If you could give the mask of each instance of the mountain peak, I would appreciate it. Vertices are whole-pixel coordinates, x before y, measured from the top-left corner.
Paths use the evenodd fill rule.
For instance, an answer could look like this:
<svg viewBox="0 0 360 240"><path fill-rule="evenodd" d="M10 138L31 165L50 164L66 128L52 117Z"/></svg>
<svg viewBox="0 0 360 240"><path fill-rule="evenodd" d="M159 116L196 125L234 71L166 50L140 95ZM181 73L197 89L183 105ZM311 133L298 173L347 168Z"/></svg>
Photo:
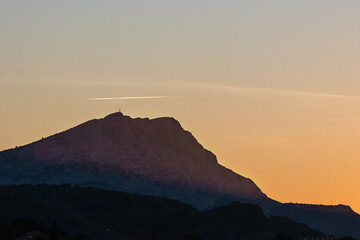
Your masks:
<svg viewBox="0 0 360 240"><path fill-rule="evenodd" d="M127 115L125 115L121 112L115 112L106 116L102 119L98 119L98 120L113 121L126 120L130 121L134 121L138 124L140 122L150 122L155 125L161 125L165 126L168 125L172 125L181 129L182 131L183 129L179 121L172 117L160 117L151 119L147 118L143 118L137 117L138 118L133 118Z"/></svg>
<svg viewBox="0 0 360 240"><path fill-rule="evenodd" d="M124 114L123 113L119 111L120 112L115 112L110 114L105 117L105 119L108 118L119 118L124 117Z"/></svg>
<svg viewBox="0 0 360 240"><path fill-rule="evenodd" d="M172 117L148 118L132 118L120 112L114 112L101 119L96 119L86 122L75 127L26 146L20 151L15 151L12 158L23 159L27 165L35 163L39 166L51 166L48 170L42 169L39 181L58 183L66 182L86 186L103 187L110 189L141 193L180 199L202 209L236 200L250 201L251 199L255 201L266 199L266 195L249 179L239 175L219 164L215 155L203 147L189 131L184 130L179 122ZM37 181L33 174L37 170L33 170L26 181L25 179L27 175L22 172L22 176L17 176L12 179L22 179L26 182L32 182ZM52 173L57 169L67 168L62 172ZM185 187L192 189L184 191Z"/></svg>
<svg viewBox="0 0 360 240"><path fill-rule="evenodd" d="M181 126L179 122L175 118L171 117L160 117L151 119L147 118L143 118L137 117L138 118L133 118L127 115L125 115L121 112L114 112L104 117L103 119L122 119L135 120L140 121L138 120L151 121L156 121L164 123L167 122L171 122L177 125Z"/></svg>

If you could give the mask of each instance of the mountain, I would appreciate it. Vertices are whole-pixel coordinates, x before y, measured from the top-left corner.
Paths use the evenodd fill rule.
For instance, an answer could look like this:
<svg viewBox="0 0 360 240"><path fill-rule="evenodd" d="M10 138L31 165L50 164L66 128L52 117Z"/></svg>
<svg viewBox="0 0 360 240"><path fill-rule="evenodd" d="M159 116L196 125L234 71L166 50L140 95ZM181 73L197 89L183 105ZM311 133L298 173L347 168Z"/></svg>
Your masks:
<svg viewBox="0 0 360 240"><path fill-rule="evenodd" d="M200 209L206 209L236 200L247 202L255 202L267 199L266 195L249 179L239 175L219 164L214 154L203 148L191 134L183 129L177 120L172 118L142 119L133 119L119 112L107 116L103 119L89 121L76 127L25 146L0 153L0 184L43 183L50 183L59 184L64 182L95 187L174 198L190 204Z"/></svg>
<svg viewBox="0 0 360 240"><path fill-rule="evenodd" d="M360 215L353 211L349 206L341 205L328 206L322 205L299 204L289 203L277 205L273 204L267 211L274 215L286 216L299 222L307 223L310 226L325 232L325 233L333 235L338 237L342 236L347 235L360 239Z"/></svg>
<svg viewBox="0 0 360 240"><path fill-rule="evenodd" d="M38 184L42 183L55 184L67 183L121 191L151 195L176 199L202 210L229 204L234 201L256 204L261 206L267 216L274 215L288 216L298 221L303 222L326 233L338 236L349 235L360 237L360 216L347 207L341 206L325 206L290 204L282 204L267 197L256 185L253 181L237 174L221 165L217 161L216 156L199 144L190 132L184 130L178 121L172 118L143 119L139 118L134 119L119 112L108 115L102 119L94 119L68 130L40 140L25 146L0 152L0 185Z"/></svg>
<svg viewBox="0 0 360 240"><path fill-rule="evenodd" d="M236 239L253 240L262 239L270 240L306 237L321 237L325 234L310 228L304 224L297 223L285 217L266 217L260 207L248 204L242 204L238 202L234 202L228 205L204 211L200 211L193 207L175 200L122 192L79 187L65 184L59 185L43 185L34 186L30 185L10 186L0 186L0 221L9 222L20 230L17 235L22 235L30 231L39 231L50 234L51 230L42 224L36 224L36 222L42 222L49 226L56 224L57 228L64 228L70 235L85 235L90 239L106 239L106 229L110 229L111 239L147 239L168 240L188 235L180 239L232 240ZM14 238L4 238L6 232L0 223L0 239L9 240ZM14 221L13 219L35 219L32 221Z"/></svg>

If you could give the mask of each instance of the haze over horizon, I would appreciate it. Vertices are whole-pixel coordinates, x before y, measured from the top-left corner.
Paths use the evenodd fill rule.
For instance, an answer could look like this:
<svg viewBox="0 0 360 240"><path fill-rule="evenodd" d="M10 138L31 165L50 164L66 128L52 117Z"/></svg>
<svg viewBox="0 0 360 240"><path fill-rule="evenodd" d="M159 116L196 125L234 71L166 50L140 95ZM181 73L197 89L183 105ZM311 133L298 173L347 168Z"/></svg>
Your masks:
<svg viewBox="0 0 360 240"><path fill-rule="evenodd" d="M329 0L309 1L226 1L160 1L152 2L138 1L50 0L28 1L5 0L0 2L0 94L1 106L0 150L23 145L64 130L91 119L102 117L121 108L124 113L133 117L151 117L170 116L176 118L186 130L191 131L201 144L215 154L221 164L253 180L270 197L283 202L291 202L350 205L355 211L360 212L360 193L358 189L360 164L358 143L360 139L360 71L358 67L360 60L360 17L358 13L360 2L353 0L344 2ZM87 101L94 98L150 97L166 95L170 98L154 98L126 100Z"/></svg>

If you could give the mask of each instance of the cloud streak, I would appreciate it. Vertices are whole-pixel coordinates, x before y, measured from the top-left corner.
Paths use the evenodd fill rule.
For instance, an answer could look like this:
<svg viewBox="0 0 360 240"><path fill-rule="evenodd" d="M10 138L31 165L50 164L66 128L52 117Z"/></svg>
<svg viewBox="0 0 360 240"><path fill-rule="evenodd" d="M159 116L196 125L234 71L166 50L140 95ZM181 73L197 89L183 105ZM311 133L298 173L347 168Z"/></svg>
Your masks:
<svg viewBox="0 0 360 240"><path fill-rule="evenodd" d="M185 91L192 90L196 90L200 91L205 90L230 92L241 95L250 97L269 96L283 96L294 97L313 98L353 100L360 100L360 96L312 91L307 91L292 89L270 88L253 87L219 84L207 82L196 82L172 80L167 81L152 79L143 79L132 76L124 75L108 81L104 79L100 81L92 80L94 81L40 81L42 80L13 82L13 83L41 84L78 86L99 87L97 86L112 87L120 86L124 87L129 86L134 86L152 88L171 88L182 89ZM180 97L178 96L142 96L140 97L114 97L92 98L86 99L91 101L110 100L125 100L146 99L167 98Z"/></svg>
<svg viewBox="0 0 360 240"><path fill-rule="evenodd" d="M116 100L133 100L150 99L155 99L168 98L185 97L183 96L138 96L136 97L109 97L93 98L89 98L86 100L93 101Z"/></svg>
<svg viewBox="0 0 360 240"><path fill-rule="evenodd" d="M251 87L231 86L221 85L209 84L205 84L204 87L212 89L227 91L242 95L251 96L269 95L278 96L302 97L314 97L318 98L341 99L347 99L360 100L360 96L337 94L322 92L305 91L297 90L286 89L268 88L257 88Z"/></svg>

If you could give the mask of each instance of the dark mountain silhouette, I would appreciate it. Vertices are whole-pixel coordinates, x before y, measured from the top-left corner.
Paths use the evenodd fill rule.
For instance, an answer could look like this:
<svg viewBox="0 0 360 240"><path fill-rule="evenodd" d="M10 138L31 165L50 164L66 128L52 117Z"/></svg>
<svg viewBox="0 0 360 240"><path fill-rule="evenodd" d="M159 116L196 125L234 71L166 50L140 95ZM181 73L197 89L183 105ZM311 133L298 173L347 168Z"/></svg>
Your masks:
<svg viewBox="0 0 360 240"><path fill-rule="evenodd" d="M308 224L308 225L321 230L329 234L334 235L338 237L346 235L352 236L360 240L360 218L359 214L355 213L349 206L341 205L332 206L316 205L302 204L286 203L279 206L274 206L269 209L270 213L275 215L286 216L290 218L294 219L299 222L303 222Z"/></svg>
<svg viewBox="0 0 360 240"><path fill-rule="evenodd" d="M63 182L96 187L175 198L190 204L200 209L206 209L214 206L229 203L234 199L245 202L255 202L267 199L266 195L249 179L241 176L218 164L216 157L197 142L190 132L183 130L180 124L174 118L142 119L133 119L120 113L115 113L99 120L92 120L66 131L25 146L1 153L0 184L43 183L53 183L58 184Z"/></svg>
<svg viewBox="0 0 360 240"><path fill-rule="evenodd" d="M172 198L182 201L202 210L228 204L234 201L246 203L258 204L268 216L272 214L287 216L301 222L308 223L311 227L319 229L324 232L338 236L348 235L360 237L360 217L347 206L326 206L287 204L282 204L269 198L249 179L239 175L219 164L214 154L203 148L190 133L184 130L178 121L172 118L143 119L139 118L133 119L120 113L113 113L102 119L89 121L76 127L22 147L0 152L0 184L4 185L28 183L33 184L45 183L52 184L60 184L64 182L100 188Z"/></svg>
<svg viewBox="0 0 360 240"><path fill-rule="evenodd" d="M159 240L172 239L194 239L215 240L222 239L227 240L240 239L249 240L266 239L270 240L282 239L277 236L286 236L290 239L297 239L301 237L320 237L325 235L317 230L310 229L307 225L298 223L285 217L266 217L261 208L253 205L234 202L229 205L215 208L210 210L200 211L193 207L175 200L115 191L79 187L66 184L58 185L25 185L0 187L0 221L11 222L10 227L5 228L0 225L0 239L9 240L14 238L4 238L11 232L12 236L16 235L21 236L28 232L39 231L48 235L55 234L65 237L69 235L60 229L64 228L70 235L85 235L90 239L105 239L106 229L110 229L111 239L155 239ZM10 220L15 218L35 220ZM83 239L79 237L75 239Z"/></svg>

